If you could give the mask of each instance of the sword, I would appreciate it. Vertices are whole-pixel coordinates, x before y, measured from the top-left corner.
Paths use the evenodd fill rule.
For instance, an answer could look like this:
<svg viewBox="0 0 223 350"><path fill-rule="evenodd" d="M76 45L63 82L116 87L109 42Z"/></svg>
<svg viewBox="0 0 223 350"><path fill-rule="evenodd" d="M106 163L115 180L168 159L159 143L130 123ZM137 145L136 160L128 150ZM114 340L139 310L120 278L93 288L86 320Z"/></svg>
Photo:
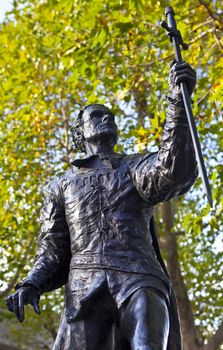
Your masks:
<svg viewBox="0 0 223 350"><path fill-rule="evenodd" d="M207 196L210 207L213 206L211 190L205 166L200 144L199 140L196 126L192 111L191 103L189 94L187 86L185 82L180 82L181 91L182 95L190 130L193 143L195 151L196 158L198 165L199 173L201 177L204 189ZM177 28L176 22L174 16L174 12L173 7L169 6L165 8L165 14L167 18L167 24L164 20L161 24L162 27L168 31L168 36L170 37L170 41L173 42L176 59L177 62L182 62L181 50L180 45L184 50L188 50L188 45L183 42L180 31Z"/></svg>

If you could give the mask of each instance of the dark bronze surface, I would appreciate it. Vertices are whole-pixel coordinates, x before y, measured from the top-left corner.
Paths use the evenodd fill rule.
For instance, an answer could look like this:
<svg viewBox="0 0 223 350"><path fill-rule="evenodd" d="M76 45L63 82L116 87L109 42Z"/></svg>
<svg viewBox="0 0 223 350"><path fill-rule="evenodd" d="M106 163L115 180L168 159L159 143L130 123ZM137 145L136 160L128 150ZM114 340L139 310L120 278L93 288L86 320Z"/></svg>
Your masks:
<svg viewBox="0 0 223 350"><path fill-rule="evenodd" d="M154 350L181 350L179 321L176 302L171 284L160 254L153 226L152 214L154 205L187 192L194 182L197 175L196 160L180 91L176 84L183 75L192 92L196 80L194 72L191 67L184 63L171 65L169 82L170 88L169 104L166 123L159 152L153 153L125 155L115 153L114 148L117 138L117 127L112 113L107 107L100 105L91 105L81 111L72 129L76 147L86 152L86 158L72 161L72 167L62 176L51 181L45 190L46 197L41 215L42 228L38 240L39 247L34 265L26 278L16 286L17 291L6 299L9 310L14 312L21 323L24 318L24 304L33 304L35 312L39 312L38 300L42 293L58 288L66 284L65 307L54 348L54 350L104 350L125 350L129 349Z"/></svg>
<svg viewBox="0 0 223 350"><path fill-rule="evenodd" d="M195 151L196 157L197 162L204 189L206 193L208 201L211 207L213 206L212 195L211 189L208 178L202 153L195 122L193 115L191 104L190 93L191 95L190 87L182 77L178 79L178 83L180 86L184 104L187 117L190 129L192 139ZM174 11L172 7L168 6L165 10L165 14L168 21L168 25L164 20L161 24L162 27L167 30L169 38L173 42L176 60L178 62L182 62L181 50L180 45L184 50L188 49L188 45L183 42L180 31L177 28L176 22L174 16Z"/></svg>

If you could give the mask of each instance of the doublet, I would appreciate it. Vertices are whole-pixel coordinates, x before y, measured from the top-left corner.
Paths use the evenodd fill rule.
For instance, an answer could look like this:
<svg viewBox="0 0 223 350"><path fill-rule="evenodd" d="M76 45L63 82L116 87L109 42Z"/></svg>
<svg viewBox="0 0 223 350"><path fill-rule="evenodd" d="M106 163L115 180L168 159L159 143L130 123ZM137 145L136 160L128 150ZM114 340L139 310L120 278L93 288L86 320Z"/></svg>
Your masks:
<svg viewBox="0 0 223 350"><path fill-rule="evenodd" d="M197 175L196 160L188 126L182 108L170 105L167 115L167 120L164 130L160 149L157 153L135 154L131 155L117 154L110 156L104 166L97 169L89 167L89 159L98 155L73 161L72 167L62 176L53 180L45 189L46 196L41 215L42 226L38 240L39 247L34 265L28 275L16 288L26 285L34 285L41 293L52 290L66 284L65 307L67 322L71 322L81 314L82 308L105 282L111 290L119 308L132 291L143 286L151 286L157 289L167 298L171 290L171 285L158 256L151 233L150 226L154 205L187 192L194 182ZM115 270L123 279L124 287L115 275Z"/></svg>

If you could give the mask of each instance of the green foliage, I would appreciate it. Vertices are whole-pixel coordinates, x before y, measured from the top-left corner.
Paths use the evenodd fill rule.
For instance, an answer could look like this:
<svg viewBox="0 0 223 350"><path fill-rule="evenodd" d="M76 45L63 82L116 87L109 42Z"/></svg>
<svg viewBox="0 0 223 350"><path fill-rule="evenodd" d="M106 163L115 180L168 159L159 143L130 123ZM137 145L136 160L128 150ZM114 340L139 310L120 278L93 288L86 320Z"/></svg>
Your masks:
<svg viewBox="0 0 223 350"><path fill-rule="evenodd" d="M20 280L31 267L36 247L34 243L39 229L38 218L42 200L41 189L54 175L62 173L69 165L69 160L73 157L69 129L80 107L93 102L105 103L115 111L120 129L120 144L116 150L129 152L144 151L148 144L149 149L158 144L165 118L165 100L169 62L173 57L173 49L165 32L158 24L169 1L137 0L94 0L90 2L86 0L16 0L12 11L0 26L0 148L1 180L0 211L1 216L0 245L2 267L0 273L2 291L6 288L16 274ZM223 176L222 158L223 134L221 130L223 99L223 80L222 1L210 1L209 10L199 1L177 0L173 4L184 41L190 43L189 51L183 53L184 59L194 66L198 73L198 83L194 98L194 109L213 191L214 209L210 211L198 180L194 190L176 204L176 230L184 230L185 234L179 237L179 257L193 307L199 334L205 339L217 328L221 321L222 294L220 288L222 261L222 253L219 247L223 224L222 219L223 200L221 195ZM31 311L17 343L27 345L32 343L31 333L38 328L35 317ZM41 315L42 327L38 332L47 338L45 325L56 323L59 311L55 309L53 323L49 311ZM42 300L43 308L51 309L54 303L51 297ZM12 319L8 313L4 313L5 317ZM54 293L57 301L59 293Z"/></svg>

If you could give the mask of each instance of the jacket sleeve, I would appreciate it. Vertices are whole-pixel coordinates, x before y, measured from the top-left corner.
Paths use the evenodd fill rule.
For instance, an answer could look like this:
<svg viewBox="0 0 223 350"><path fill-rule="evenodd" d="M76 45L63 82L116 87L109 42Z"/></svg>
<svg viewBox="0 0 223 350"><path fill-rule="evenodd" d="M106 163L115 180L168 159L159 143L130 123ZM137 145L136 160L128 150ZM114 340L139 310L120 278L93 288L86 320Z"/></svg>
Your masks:
<svg viewBox="0 0 223 350"><path fill-rule="evenodd" d="M143 154L133 155L130 164L130 169L132 174L133 182L138 192L149 204L154 205L160 202L168 200L175 196L183 194L188 191L194 182L197 176L197 167L194 149L186 116L182 101L176 103L171 98L167 113L167 117L165 126L163 132L160 150L156 153L152 154Z"/></svg>
<svg viewBox="0 0 223 350"><path fill-rule="evenodd" d="M56 178L46 187L46 195L40 218L41 224L41 229L37 241L38 245L38 249L34 265L24 280L16 285L16 289L17 289L23 286L33 286L38 289L41 293L55 289L60 287L67 282L71 255L70 250L70 241L69 232L65 216L65 214L59 182Z"/></svg>

